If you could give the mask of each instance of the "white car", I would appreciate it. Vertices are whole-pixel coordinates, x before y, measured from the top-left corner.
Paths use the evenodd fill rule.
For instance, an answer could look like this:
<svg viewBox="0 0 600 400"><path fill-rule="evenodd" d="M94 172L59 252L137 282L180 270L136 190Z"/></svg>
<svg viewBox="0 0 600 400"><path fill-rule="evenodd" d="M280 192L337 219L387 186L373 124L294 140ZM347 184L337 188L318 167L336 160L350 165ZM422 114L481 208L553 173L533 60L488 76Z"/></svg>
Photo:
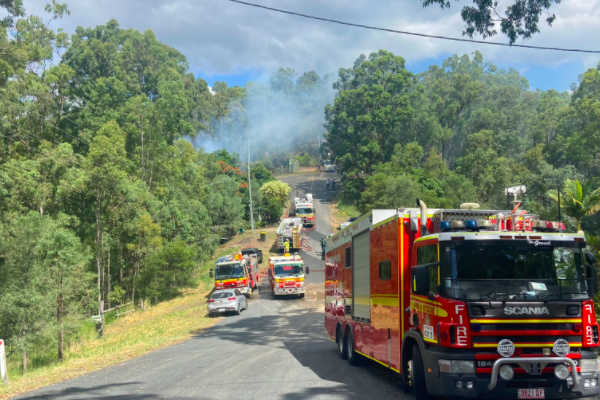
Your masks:
<svg viewBox="0 0 600 400"><path fill-rule="evenodd" d="M233 312L238 315L244 310L248 310L248 300L244 294L237 289L227 289L223 290L217 290L212 294L208 304L208 311L210 316L227 312Z"/></svg>
<svg viewBox="0 0 600 400"><path fill-rule="evenodd" d="M335 164L325 163L324 166L324 172L335 172L336 170L336 166Z"/></svg>

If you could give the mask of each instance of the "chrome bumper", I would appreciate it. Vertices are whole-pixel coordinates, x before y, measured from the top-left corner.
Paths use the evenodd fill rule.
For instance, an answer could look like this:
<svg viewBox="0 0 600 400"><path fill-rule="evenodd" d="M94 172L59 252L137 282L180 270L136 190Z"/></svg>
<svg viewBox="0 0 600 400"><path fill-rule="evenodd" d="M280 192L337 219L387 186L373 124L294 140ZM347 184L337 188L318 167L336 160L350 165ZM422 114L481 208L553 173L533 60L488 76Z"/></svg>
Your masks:
<svg viewBox="0 0 600 400"><path fill-rule="evenodd" d="M565 357L534 357L530 358L502 358L494 362L492 369L490 382L488 386L488 390L493 390L496 386L498 379L499 368L504 364L518 364L522 367L522 364L529 364L533 362L542 364L541 368L543 369L547 364L554 363L567 363L571 369L572 385L570 389L574 391L578 389L578 382L577 367L572 359Z"/></svg>

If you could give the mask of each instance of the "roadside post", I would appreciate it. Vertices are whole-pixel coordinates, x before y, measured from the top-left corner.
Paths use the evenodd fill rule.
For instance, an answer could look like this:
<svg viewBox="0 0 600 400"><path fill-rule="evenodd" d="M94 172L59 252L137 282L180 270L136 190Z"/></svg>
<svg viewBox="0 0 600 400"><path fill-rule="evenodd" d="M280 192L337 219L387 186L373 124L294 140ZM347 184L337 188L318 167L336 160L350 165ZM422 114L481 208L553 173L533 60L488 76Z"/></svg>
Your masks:
<svg viewBox="0 0 600 400"><path fill-rule="evenodd" d="M0 379L3 381L4 385L8 385L8 379L7 368L5 351L4 340L0 338Z"/></svg>

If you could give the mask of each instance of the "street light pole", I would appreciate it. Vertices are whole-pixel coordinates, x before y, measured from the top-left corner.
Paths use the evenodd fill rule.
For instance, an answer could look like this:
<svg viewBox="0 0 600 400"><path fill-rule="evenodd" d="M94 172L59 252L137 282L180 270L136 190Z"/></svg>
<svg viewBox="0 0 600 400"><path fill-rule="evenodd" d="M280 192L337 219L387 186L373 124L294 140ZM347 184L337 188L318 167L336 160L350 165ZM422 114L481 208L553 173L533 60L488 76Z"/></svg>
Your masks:
<svg viewBox="0 0 600 400"><path fill-rule="evenodd" d="M251 227L253 234L254 232L255 225L254 227L253 208L252 197L251 184L250 163L250 148L249 133L247 134L248 152L248 171L249 197L250 201L249 203L250 207L250 211Z"/></svg>

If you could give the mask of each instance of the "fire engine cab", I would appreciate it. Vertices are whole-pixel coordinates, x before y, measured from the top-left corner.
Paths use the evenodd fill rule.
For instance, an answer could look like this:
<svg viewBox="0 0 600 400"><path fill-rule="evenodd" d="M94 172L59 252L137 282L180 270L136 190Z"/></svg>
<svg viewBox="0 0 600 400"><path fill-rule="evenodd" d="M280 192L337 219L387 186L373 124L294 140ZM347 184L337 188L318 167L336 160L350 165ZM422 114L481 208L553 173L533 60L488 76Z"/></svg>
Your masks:
<svg viewBox="0 0 600 400"><path fill-rule="evenodd" d="M308 228L316 228L315 209L313 205L313 199L312 194L301 193L300 197L294 198L294 203L292 212L296 217L301 218L303 225Z"/></svg>
<svg viewBox="0 0 600 400"><path fill-rule="evenodd" d="M210 277L215 277L215 290L230 289L236 288L247 297L251 296L255 284L258 280L258 267L256 258L245 257L240 254L230 255L219 258L214 269L210 268Z"/></svg>
<svg viewBox="0 0 600 400"><path fill-rule="evenodd" d="M305 295L305 278L309 273L309 267L304 265L303 261L299 254L290 255L288 252L282 256L274 256L269 258L269 267L268 271L270 286L275 298L281 295L298 295L303 299Z"/></svg>
<svg viewBox="0 0 600 400"><path fill-rule="evenodd" d="M598 395L598 328L593 299L598 287L594 256L585 252L586 244L583 234L565 233L563 224L545 221L520 209L517 199L513 210L480 210L476 204L466 204L459 209L428 210L424 203L418 201L419 208L391 210L373 210L326 240L325 327L330 338L337 343L338 354L352 365L368 358L396 372L415 392L417 400L438 396L449 398L483 398L538 399L577 398Z"/></svg>

